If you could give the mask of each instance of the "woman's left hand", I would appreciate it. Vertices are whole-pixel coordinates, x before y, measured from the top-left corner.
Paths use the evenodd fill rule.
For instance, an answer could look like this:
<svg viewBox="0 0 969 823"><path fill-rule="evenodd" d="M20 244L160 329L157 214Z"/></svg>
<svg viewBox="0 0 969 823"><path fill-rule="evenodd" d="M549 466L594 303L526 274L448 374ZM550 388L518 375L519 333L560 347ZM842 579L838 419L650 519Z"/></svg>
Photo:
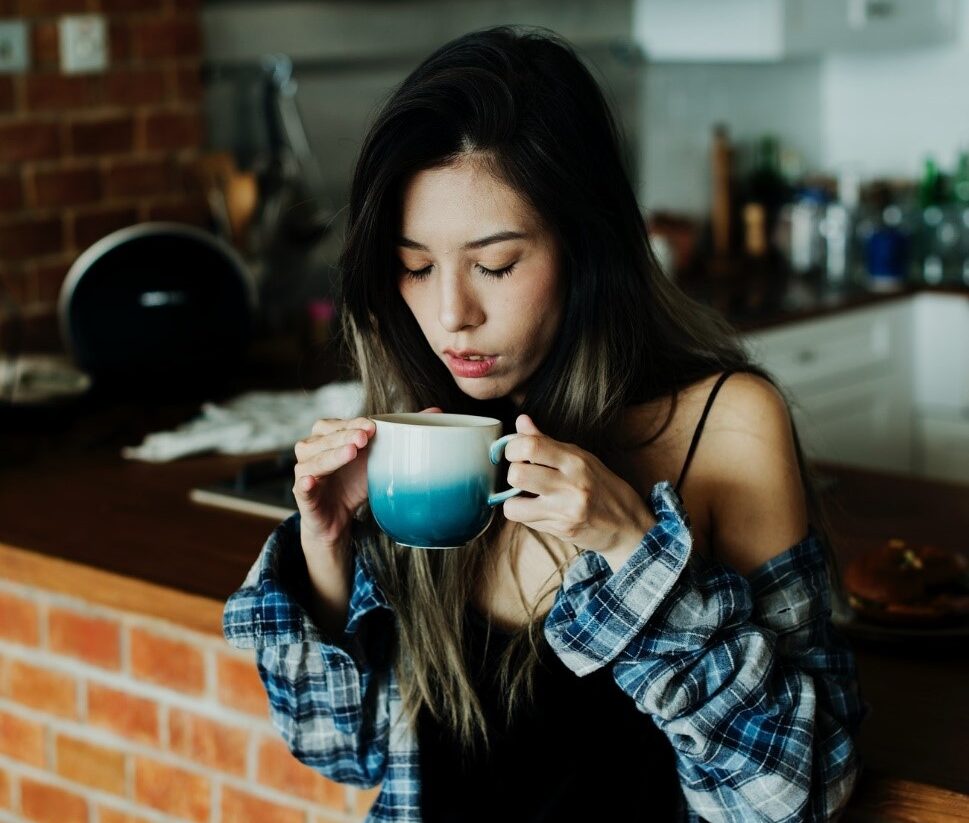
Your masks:
<svg viewBox="0 0 969 823"><path fill-rule="evenodd" d="M534 497L515 496L503 502L505 518L510 521L520 522L536 530L548 533L580 548L600 551L615 570L637 548L645 532L655 524L656 520L636 490L604 465L596 456L574 445L557 441L541 433L529 416L518 415L516 426L519 435L508 442L504 454L511 464L508 471L508 484L538 496Z"/></svg>

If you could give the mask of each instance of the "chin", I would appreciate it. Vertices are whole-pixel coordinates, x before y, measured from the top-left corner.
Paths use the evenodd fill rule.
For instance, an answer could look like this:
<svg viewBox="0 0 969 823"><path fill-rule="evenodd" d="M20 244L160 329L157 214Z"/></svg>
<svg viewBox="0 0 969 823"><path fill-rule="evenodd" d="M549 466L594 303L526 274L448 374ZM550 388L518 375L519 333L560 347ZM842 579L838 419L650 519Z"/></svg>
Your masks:
<svg viewBox="0 0 969 823"><path fill-rule="evenodd" d="M499 399L505 397L508 393L500 383L495 381L489 381L485 382L480 379L472 378L456 378L456 384L460 391L469 397L482 401Z"/></svg>

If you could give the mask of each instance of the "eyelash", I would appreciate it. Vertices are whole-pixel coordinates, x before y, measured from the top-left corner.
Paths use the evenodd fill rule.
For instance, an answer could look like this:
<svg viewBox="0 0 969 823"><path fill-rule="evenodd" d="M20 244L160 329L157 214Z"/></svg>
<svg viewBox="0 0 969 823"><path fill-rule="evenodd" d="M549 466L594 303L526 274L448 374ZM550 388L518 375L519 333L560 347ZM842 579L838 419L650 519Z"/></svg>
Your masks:
<svg viewBox="0 0 969 823"><path fill-rule="evenodd" d="M500 269L492 270L477 264L476 267L482 274L499 279L508 275L514 270L516 263L513 263ZM417 270L412 270L404 267L403 271L408 278L416 280L423 280L429 275L431 266L428 266L423 269Z"/></svg>

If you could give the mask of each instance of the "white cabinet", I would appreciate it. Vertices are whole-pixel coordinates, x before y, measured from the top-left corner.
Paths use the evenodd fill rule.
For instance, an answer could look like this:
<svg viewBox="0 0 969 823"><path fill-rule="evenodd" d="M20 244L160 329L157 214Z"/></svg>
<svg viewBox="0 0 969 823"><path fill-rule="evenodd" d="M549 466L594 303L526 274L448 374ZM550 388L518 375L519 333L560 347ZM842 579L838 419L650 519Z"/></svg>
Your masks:
<svg viewBox="0 0 969 823"><path fill-rule="evenodd" d="M969 483L969 294L923 292L912 297L748 334L743 340L754 358L775 377L791 403L792 414L806 453L811 457L851 465L910 473L930 478Z"/></svg>
<svg viewBox="0 0 969 823"><path fill-rule="evenodd" d="M920 47L955 42L959 9L955 0L633 0L633 37L650 61L766 61L819 55L827 53Z"/></svg>
<svg viewBox="0 0 969 823"><path fill-rule="evenodd" d="M914 296L914 340L915 390L919 406L930 408L935 407L946 410L957 410L969 408L969 295L938 293L922 293Z"/></svg>
<svg viewBox="0 0 969 823"><path fill-rule="evenodd" d="M936 408L923 408L916 411L914 430L914 450L913 473L922 476L942 480L965 483L969 483L969 410L954 411Z"/></svg>
<svg viewBox="0 0 969 823"><path fill-rule="evenodd" d="M898 300L814 320L803 321L746 335L743 341L756 362L760 363L777 381L791 404L793 418L807 456L813 458L889 471L910 472L912 468L912 355L912 308L910 300Z"/></svg>
<svg viewBox="0 0 969 823"><path fill-rule="evenodd" d="M923 476L969 483L969 295L921 293L914 298L914 354L916 406L913 433L913 472Z"/></svg>

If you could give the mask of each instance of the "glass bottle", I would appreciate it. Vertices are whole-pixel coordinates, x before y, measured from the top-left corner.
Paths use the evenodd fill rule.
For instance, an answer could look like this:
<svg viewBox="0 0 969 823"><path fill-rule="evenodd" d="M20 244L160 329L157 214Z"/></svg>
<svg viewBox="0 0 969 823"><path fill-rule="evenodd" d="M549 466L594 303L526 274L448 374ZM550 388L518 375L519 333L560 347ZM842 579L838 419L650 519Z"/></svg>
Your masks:
<svg viewBox="0 0 969 823"><path fill-rule="evenodd" d="M760 203L764 207L765 229L766 235L769 239L774 235L779 213L784 204L790 201L793 189L781 171L781 159L780 142L776 137L768 134L761 137L756 146L753 166L745 181L744 192L744 202Z"/></svg>
<svg viewBox="0 0 969 823"><path fill-rule="evenodd" d="M894 291L904 286L909 265L909 238L902 226L903 213L900 207L893 203L883 209L880 220L867 239L865 248L868 277L868 287L873 291Z"/></svg>
<svg viewBox="0 0 969 823"><path fill-rule="evenodd" d="M962 150L959 155L956 171L953 176L952 187L954 217L953 224L958 235L958 239L954 256L953 279L969 286L969 150Z"/></svg>
<svg viewBox="0 0 969 823"><path fill-rule="evenodd" d="M920 219L915 238L915 260L918 279L930 285L958 279L963 267L960 251L960 244L962 231L960 210L951 202L944 177L932 157L926 157L918 191L918 203L920 210ZM953 179L953 192L958 185L958 173Z"/></svg>

